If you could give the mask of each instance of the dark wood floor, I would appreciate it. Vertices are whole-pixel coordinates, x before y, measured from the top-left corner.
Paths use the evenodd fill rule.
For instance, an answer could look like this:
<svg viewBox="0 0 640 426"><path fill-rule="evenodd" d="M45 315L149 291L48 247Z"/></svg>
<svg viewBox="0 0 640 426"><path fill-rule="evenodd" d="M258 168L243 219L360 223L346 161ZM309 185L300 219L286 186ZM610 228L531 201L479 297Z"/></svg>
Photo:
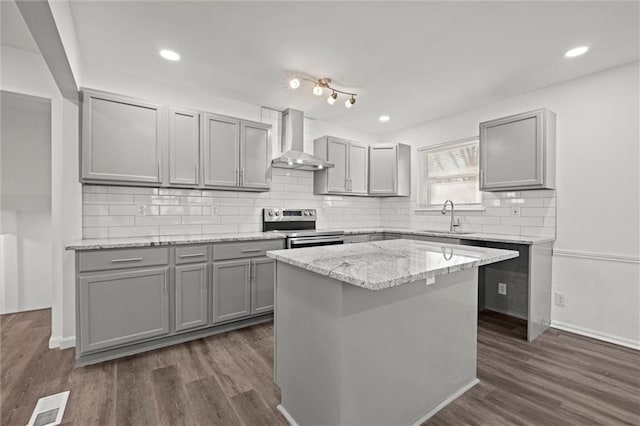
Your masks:
<svg viewBox="0 0 640 426"><path fill-rule="evenodd" d="M287 424L275 408L279 401L279 391L272 382L273 337L271 324L261 325L123 359L83 368L73 369L74 350L49 350L50 310L1 316L0 389L0 425L23 425L27 422L38 398L66 390L71 390L64 425L118 424L153 425L159 424L250 425ZM523 322L495 314L482 314L479 321L478 374L481 382L430 420L428 425L640 425L640 352L627 349L551 329L531 345L524 340L525 327Z"/></svg>

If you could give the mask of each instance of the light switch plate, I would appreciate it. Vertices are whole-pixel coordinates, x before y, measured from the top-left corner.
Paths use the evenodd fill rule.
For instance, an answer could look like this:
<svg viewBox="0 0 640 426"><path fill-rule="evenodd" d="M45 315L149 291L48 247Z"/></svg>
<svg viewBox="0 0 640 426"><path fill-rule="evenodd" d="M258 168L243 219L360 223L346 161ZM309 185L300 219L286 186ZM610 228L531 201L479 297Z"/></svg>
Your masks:
<svg viewBox="0 0 640 426"><path fill-rule="evenodd" d="M500 283L499 281L498 286L498 294L503 295L507 295L507 284L505 283Z"/></svg>

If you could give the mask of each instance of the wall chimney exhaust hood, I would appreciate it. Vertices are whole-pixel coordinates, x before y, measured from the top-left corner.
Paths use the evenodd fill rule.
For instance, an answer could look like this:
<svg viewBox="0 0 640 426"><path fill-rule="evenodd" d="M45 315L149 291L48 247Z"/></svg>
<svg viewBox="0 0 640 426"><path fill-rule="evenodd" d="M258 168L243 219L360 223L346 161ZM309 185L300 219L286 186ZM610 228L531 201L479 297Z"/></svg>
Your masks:
<svg viewBox="0 0 640 426"><path fill-rule="evenodd" d="M282 114L282 125L281 130L282 136L281 140L282 154L272 160L272 167L312 171L320 170L326 168L331 168L335 166L334 164L308 154L303 151L304 116L302 111L291 109L287 109Z"/></svg>

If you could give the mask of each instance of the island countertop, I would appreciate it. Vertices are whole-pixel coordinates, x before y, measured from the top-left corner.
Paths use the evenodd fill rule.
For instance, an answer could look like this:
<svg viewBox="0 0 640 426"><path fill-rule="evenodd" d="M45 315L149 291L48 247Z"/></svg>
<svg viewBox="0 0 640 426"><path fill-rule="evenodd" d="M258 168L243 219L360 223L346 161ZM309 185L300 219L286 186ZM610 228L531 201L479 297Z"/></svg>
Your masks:
<svg viewBox="0 0 640 426"><path fill-rule="evenodd" d="M277 250L267 252L267 256L288 264L334 279L371 290L381 290L420 280L518 257L518 251L495 249L401 239L363 243L314 247L292 250Z"/></svg>

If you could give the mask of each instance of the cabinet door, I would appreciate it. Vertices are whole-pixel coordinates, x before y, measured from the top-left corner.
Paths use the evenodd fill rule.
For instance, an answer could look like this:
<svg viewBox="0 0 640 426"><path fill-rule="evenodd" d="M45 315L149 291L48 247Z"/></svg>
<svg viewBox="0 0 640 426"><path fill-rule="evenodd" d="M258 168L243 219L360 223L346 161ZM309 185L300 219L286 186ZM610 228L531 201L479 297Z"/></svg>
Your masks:
<svg viewBox="0 0 640 426"><path fill-rule="evenodd" d="M163 143L163 132L161 106L112 95L97 94L86 91L83 95L82 118L82 180L115 181L137 183L161 183L161 155Z"/></svg>
<svg viewBox="0 0 640 426"><path fill-rule="evenodd" d="M176 331L183 331L207 325L208 321L207 314L208 295L207 286L207 267L206 263L184 265L175 267L175 327Z"/></svg>
<svg viewBox="0 0 640 426"><path fill-rule="evenodd" d="M327 161L335 164L335 167L327 169L328 183L328 192L341 193L347 192L348 166L348 142L340 139L329 137L327 143Z"/></svg>
<svg viewBox="0 0 640 426"><path fill-rule="evenodd" d="M232 261L213 262L213 322L216 323L239 318L249 315L251 310L250 301L250 260L232 260Z"/></svg>
<svg viewBox="0 0 640 426"><path fill-rule="evenodd" d="M369 153L370 157L369 182L369 194L392 194L396 193L397 175L397 146L388 146L378 147L372 146Z"/></svg>
<svg viewBox="0 0 640 426"><path fill-rule="evenodd" d="M543 185L543 145L542 110L532 113L527 113L488 122L481 123L479 144L480 156L480 189L513 188Z"/></svg>
<svg viewBox="0 0 640 426"><path fill-rule="evenodd" d="M349 153L348 157L349 161L349 165L348 169L349 175L349 182L348 191L357 194L368 194L368 147L365 145L354 143L349 143Z"/></svg>
<svg viewBox="0 0 640 426"><path fill-rule="evenodd" d="M240 152L241 184L243 187L267 189L270 187L271 173L270 165L272 154L271 150L270 133L271 126L266 124L245 122L241 122L241 143Z"/></svg>
<svg viewBox="0 0 640 426"><path fill-rule="evenodd" d="M271 312L274 308L275 263L275 259L263 258L257 259L251 261L251 272L252 280L251 297L252 301L251 306L251 314L257 314Z"/></svg>
<svg viewBox="0 0 640 426"><path fill-rule="evenodd" d="M204 156L204 186L218 186L237 187L239 184L239 174L240 170L239 165L240 121L232 118L208 114L204 114L203 144Z"/></svg>
<svg viewBox="0 0 640 426"><path fill-rule="evenodd" d="M173 185L198 185L199 181L199 116L197 112L182 110L172 110L169 111L169 183Z"/></svg>
<svg viewBox="0 0 640 426"><path fill-rule="evenodd" d="M169 334L169 304L167 290L167 267L141 270L117 271L101 274L79 276L80 344L80 349L82 353L104 349Z"/></svg>

